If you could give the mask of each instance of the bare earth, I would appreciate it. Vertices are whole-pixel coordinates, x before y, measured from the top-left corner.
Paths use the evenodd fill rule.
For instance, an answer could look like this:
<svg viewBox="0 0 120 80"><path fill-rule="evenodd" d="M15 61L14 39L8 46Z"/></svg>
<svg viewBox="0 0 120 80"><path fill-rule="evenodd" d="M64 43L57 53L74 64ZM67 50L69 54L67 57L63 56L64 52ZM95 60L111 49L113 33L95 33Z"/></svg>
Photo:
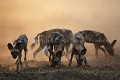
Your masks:
<svg viewBox="0 0 120 80"><path fill-rule="evenodd" d="M20 72L16 72L15 73L14 68L11 68L10 70L10 66L4 67L1 66L0 69L0 80L120 80L120 65L119 67L114 65L115 66L92 66L88 67L82 66L79 68L78 68L75 66L69 67L67 66L67 62L64 62L62 63L66 65L64 65L58 66L60 67L52 68L50 67L48 62L46 61L35 61L32 60L28 61L28 67L24 67ZM33 64L33 66L30 65ZM38 67L35 67L36 66Z"/></svg>

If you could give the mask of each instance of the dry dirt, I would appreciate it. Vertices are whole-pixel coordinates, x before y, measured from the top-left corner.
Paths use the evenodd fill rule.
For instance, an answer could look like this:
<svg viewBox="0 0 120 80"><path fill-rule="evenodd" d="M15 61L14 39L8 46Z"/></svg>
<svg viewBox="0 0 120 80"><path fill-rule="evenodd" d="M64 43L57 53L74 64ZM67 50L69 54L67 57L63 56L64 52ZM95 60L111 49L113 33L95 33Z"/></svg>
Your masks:
<svg viewBox="0 0 120 80"><path fill-rule="evenodd" d="M40 61L30 60L28 61L28 65L26 68L25 66L20 70L22 71L16 72L15 71L15 65L13 64L6 66L0 66L0 80L120 80L120 66L119 62L118 64L113 61L113 62L110 63L112 64L107 63L111 60L109 59L102 59L104 58L100 59L96 61L88 61L90 66L89 67L85 67L84 65L79 68L75 67L77 66L75 61L73 59L73 63L71 67L69 67L67 66L68 62L66 61L62 61L62 65L54 68L50 67L49 62L47 61ZM103 62L107 62L104 65L103 64L102 66ZM104 61L105 60L107 61Z"/></svg>

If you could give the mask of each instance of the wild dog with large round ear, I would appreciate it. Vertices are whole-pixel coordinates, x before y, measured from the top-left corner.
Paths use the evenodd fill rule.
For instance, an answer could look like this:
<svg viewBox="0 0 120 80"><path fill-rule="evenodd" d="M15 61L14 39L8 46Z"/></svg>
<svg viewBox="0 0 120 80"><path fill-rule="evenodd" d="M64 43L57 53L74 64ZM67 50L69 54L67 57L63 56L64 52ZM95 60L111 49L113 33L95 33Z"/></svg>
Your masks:
<svg viewBox="0 0 120 80"><path fill-rule="evenodd" d="M106 50L109 53L109 55L114 56L114 49L113 47L117 41L117 40L113 40L113 42L111 43L108 40L107 37L104 35L104 33L98 32L97 31L92 31L92 30L83 30L83 31L79 31L79 33L83 34L84 38L85 38L85 42L87 42L87 43L93 43L95 48L95 56L96 56L96 58L98 58L98 49L102 50L103 51L106 57ZM103 44L104 48L103 47L101 47ZM105 49L104 49L105 48Z"/></svg>
<svg viewBox="0 0 120 80"><path fill-rule="evenodd" d="M50 52L49 61L51 65L51 67L54 67L58 65L61 65L61 63L62 51L57 51L59 52L55 53L49 49L47 50Z"/></svg>
<svg viewBox="0 0 120 80"><path fill-rule="evenodd" d="M65 40L63 36L64 35L62 35L58 32L54 32L50 34L48 38L48 42L47 46L49 47L48 50L50 53L49 60L51 64L52 67L54 67L58 65L60 65L61 61L62 53L64 49L65 41L63 40Z"/></svg>
<svg viewBox="0 0 120 80"><path fill-rule="evenodd" d="M9 51L10 49L11 54L14 59L16 59L19 52L19 50L13 47L14 46L10 43L8 43L8 46L7 44Z"/></svg>
<svg viewBox="0 0 120 80"><path fill-rule="evenodd" d="M75 55L75 57L79 68L82 64L84 60L85 65L88 65L87 62L85 55L87 50L84 45L85 40L84 39L83 35L81 33L77 33L74 35L73 36L71 40L72 40L72 52L71 57L69 61L69 65L70 67L72 63L72 59L74 55Z"/></svg>
<svg viewBox="0 0 120 80"><path fill-rule="evenodd" d="M48 44L48 40L49 34L53 33L54 32L58 32L63 35L65 39L65 43L66 53L65 55L68 60L69 60L69 57L68 57L70 53L69 52L69 48L71 43L70 40L73 34L71 30L65 29L53 29L45 31L44 31L40 33L38 33L34 39L34 41L31 45L31 49L33 49L34 48L37 43L38 45L38 41L40 45L37 50L33 52L33 58L35 59L36 56L38 52L42 50L43 48L44 50L44 47Z"/></svg>
<svg viewBox="0 0 120 80"><path fill-rule="evenodd" d="M27 61L26 57L27 49L28 39L26 35L24 34L25 35L21 35L17 38L18 39L14 41L13 45L10 43L7 44L8 48L10 51L13 58L16 59L17 58L16 62L17 66L16 67L16 71L18 71L21 66L22 68L22 63L21 59L22 55L22 51L23 49L25 53L24 60L25 64L27 67L26 59Z"/></svg>

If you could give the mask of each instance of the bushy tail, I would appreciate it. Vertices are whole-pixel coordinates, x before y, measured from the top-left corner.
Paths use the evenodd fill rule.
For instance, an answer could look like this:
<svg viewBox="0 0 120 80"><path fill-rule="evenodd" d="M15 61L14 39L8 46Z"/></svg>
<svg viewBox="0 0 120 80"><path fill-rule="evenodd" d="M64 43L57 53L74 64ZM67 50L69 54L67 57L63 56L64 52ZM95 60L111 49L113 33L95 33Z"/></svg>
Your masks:
<svg viewBox="0 0 120 80"><path fill-rule="evenodd" d="M31 50L33 50L33 49L36 45L37 43L38 45L38 36L42 33L39 33L39 35L38 33L34 39L34 41L31 45Z"/></svg>

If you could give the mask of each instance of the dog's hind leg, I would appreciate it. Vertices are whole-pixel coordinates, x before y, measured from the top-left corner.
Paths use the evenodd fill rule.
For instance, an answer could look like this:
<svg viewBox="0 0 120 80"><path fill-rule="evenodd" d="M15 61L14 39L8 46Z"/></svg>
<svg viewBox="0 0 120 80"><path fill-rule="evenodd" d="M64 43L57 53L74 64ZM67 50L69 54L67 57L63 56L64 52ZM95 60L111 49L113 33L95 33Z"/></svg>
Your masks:
<svg viewBox="0 0 120 80"><path fill-rule="evenodd" d="M105 49L101 47L98 48L103 51L105 55L106 58L107 56Z"/></svg>
<svg viewBox="0 0 120 80"><path fill-rule="evenodd" d="M33 58L35 59L36 58L36 54L43 49L40 45L39 48L35 51L33 53Z"/></svg>
<svg viewBox="0 0 120 80"><path fill-rule="evenodd" d="M95 56L97 60L98 57L98 50L99 46L96 44L94 45L95 49Z"/></svg>

